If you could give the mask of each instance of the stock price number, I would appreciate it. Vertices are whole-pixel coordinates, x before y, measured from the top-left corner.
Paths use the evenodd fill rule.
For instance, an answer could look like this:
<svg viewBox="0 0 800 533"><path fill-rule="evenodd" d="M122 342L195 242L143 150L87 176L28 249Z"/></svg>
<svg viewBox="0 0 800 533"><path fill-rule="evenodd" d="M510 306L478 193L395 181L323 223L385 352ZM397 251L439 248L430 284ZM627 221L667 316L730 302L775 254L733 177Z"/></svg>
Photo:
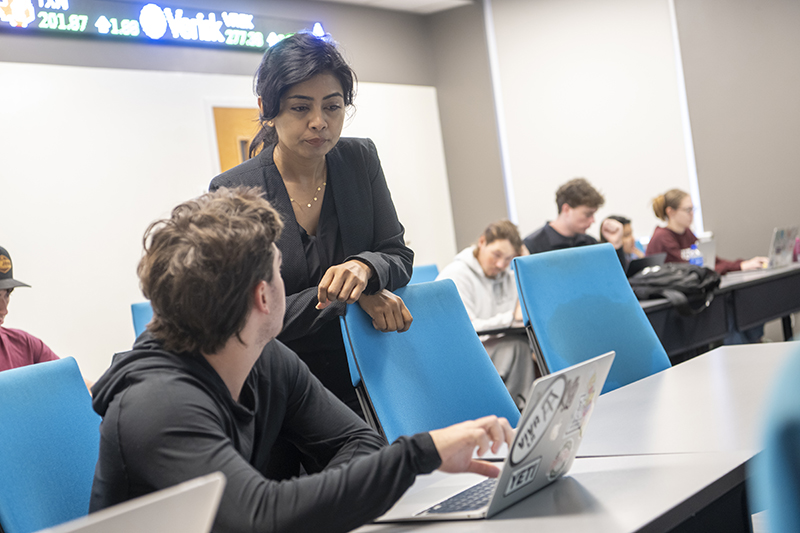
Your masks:
<svg viewBox="0 0 800 533"><path fill-rule="evenodd" d="M84 15L72 14L67 18L64 13L59 13L40 11L37 16L42 20L38 23L38 28L54 30L77 32L84 32L87 26L88 16Z"/></svg>
<svg viewBox="0 0 800 533"><path fill-rule="evenodd" d="M259 48L264 46L264 38L263 33L256 31L249 31L234 29L228 29L224 31L226 38L225 45L254 47Z"/></svg>

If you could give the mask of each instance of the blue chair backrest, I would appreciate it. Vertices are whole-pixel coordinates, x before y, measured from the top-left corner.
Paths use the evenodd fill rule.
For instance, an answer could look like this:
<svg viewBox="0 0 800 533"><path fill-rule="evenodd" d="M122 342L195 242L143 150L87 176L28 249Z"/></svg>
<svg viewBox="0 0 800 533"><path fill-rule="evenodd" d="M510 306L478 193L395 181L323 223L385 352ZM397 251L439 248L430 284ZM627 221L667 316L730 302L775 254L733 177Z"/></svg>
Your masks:
<svg viewBox="0 0 800 533"><path fill-rule="evenodd" d="M607 392L670 367L669 359L628 282L612 244L600 244L541 253L514 258L517 285L525 323L530 328L537 357L545 363L547 372L555 372L612 350L617 353L602 392Z"/></svg>
<svg viewBox="0 0 800 533"><path fill-rule="evenodd" d="M514 427L519 419L519 412L472 326L452 279L406 286L395 293L403 299L414 319L408 331L401 333L383 333L374 329L371 318L356 304L348 305L346 314L340 321L350 364L356 365L370 402L384 434L390 443L400 436L424 432L492 414L506 417Z"/></svg>
<svg viewBox="0 0 800 533"><path fill-rule="evenodd" d="M426 264L424 265L417 265L413 267L412 275L409 284L416 284L424 282L434 281L438 275L439 271L436 264Z"/></svg>
<svg viewBox="0 0 800 533"><path fill-rule="evenodd" d="M800 449L800 397L797 393L797 384L800 379L800 349L795 348L778 375L769 400L765 420L763 442L763 450L751 461L748 476L748 496L751 502L752 513L766 509L767 531L773 533L800 532Z"/></svg>
<svg viewBox="0 0 800 533"><path fill-rule="evenodd" d="M92 409L91 398L74 359L70 358L32 365L0 372L0 524L6 533L27 533L50 527L87 514L99 446L99 426L101 419Z"/></svg>
<svg viewBox="0 0 800 533"><path fill-rule="evenodd" d="M152 307L149 301L131 304L131 309L135 336L137 337L145 330L148 323L152 320L153 312Z"/></svg>

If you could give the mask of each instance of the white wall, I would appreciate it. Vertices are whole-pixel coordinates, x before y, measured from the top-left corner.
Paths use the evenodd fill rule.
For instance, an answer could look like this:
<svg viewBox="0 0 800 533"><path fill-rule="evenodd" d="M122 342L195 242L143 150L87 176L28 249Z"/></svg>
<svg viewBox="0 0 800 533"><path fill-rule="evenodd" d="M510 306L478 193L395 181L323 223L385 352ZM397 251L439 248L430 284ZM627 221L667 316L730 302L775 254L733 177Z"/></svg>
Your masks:
<svg viewBox="0 0 800 533"><path fill-rule="evenodd" d="M87 379L95 379L108 367L112 353L130 348L133 338L129 304L142 299L135 273L144 230L151 221L168 214L173 205L204 192L218 168L210 107L217 103L252 102L251 77L7 63L0 62L0 171L0 244L8 249L15 263L15 276L34 287L15 291L6 325L24 329L43 339L59 356L74 355ZM453 256L455 249L434 89L430 88L362 84L357 113L345 134L368 135L376 140L395 202L420 262L440 262ZM439 219L415 218L425 201L440 207ZM417 193L425 186L427 198ZM427 231L428 225L439 228L436 232Z"/></svg>
<svg viewBox="0 0 800 533"><path fill-rule="evenodd" d="M621 214L632 218L636 237L649 237L658 222L651 210L651 198L675 186L690 191L678 94L678 87L668 0L492 0L494 23L513 188L521 232L526 235L557 215L554 190L573 177L584 177L605 194L606 202L589 233L599 236L599 222L609 214Z"/></svg>

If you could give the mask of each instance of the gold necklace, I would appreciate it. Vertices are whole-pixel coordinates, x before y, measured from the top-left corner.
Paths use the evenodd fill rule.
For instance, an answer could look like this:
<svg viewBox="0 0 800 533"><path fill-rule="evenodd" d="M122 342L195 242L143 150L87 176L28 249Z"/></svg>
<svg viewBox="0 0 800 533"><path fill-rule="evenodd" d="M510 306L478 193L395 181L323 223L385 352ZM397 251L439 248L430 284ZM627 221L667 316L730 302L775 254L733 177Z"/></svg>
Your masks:
<svg viewBox="0 0 800 533"><path fill-rule="evenodd" d="M306 208L311 208L313 203L318 200L319 194L322 188L326 186L326 181L323 181L321 185L317 187L317 189L314 195L312 202L306 203ZM296 204L303 210L303 205L298 202L290 196L290 202L294 202Z"/></svg>

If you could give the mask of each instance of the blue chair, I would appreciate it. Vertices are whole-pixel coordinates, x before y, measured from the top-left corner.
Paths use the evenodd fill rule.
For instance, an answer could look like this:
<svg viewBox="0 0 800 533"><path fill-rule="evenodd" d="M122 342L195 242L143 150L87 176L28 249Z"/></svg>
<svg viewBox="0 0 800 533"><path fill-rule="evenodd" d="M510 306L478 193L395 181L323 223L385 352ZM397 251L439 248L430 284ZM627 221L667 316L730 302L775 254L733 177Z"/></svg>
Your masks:
<svg viewBox="0 0 800 533"><path fill-rule="evenodd" d="M525 323L533 349L543 373L555 372L612 350L617 353L602 392L607 392L670 367L669 359L630 286L612 244L600 244L541 253L514 258L517 286Z"/></svg>
<svg viewBox="0 0 800 533"><path fill-rule="evenodd" d="M374 329L371 318L356 304L348 305L345 316L341 317L341 325L352 376L360 376L360 385L357 389L360 400L373 414L372 425L392 443L398 436L419 433L492 414L506 417L513 426L517 424L520 414L473 328L452 279L406 286L395 293L403 299L414 319L408 331L401 333L383 333Z"/></svg>
<svg viewBox="0 0 800 533"><path fill-rule="evenodd" d="M0 372L0 524L6 533L27 533L50 527L87 514L96 462L99 450L99 426L101 419L92 409L91 398L74 358L65 358L60 360L32 365Z"/></svg>
<svg viewBox="0 0 800 533"><path fill-rule="evenodd" d="M131 309L135 336L137 337L145 330L148 323L152 320L153 314L152 306L149 301L131 304Z"/></svg>
<svg viewBox="0 0 800 533"><path fill-rule="evenodd" d="M764 448L751 462L748 474L748 496L753 512L766 509L767 529L770 533L784 533L800 531L800 452L800 397L797 393L797 384L800 379L800 350L795 349L778 376L768 403L763 440Z"/></svg>
<svg viewBox="0 0 800 533"><path fill-rule="evenodd" d="M436 264L426 264L424 265L418 265L413 267L412 275L409 284L416 284L424 282L434 281L438 275L439 271Z"/></svg>

